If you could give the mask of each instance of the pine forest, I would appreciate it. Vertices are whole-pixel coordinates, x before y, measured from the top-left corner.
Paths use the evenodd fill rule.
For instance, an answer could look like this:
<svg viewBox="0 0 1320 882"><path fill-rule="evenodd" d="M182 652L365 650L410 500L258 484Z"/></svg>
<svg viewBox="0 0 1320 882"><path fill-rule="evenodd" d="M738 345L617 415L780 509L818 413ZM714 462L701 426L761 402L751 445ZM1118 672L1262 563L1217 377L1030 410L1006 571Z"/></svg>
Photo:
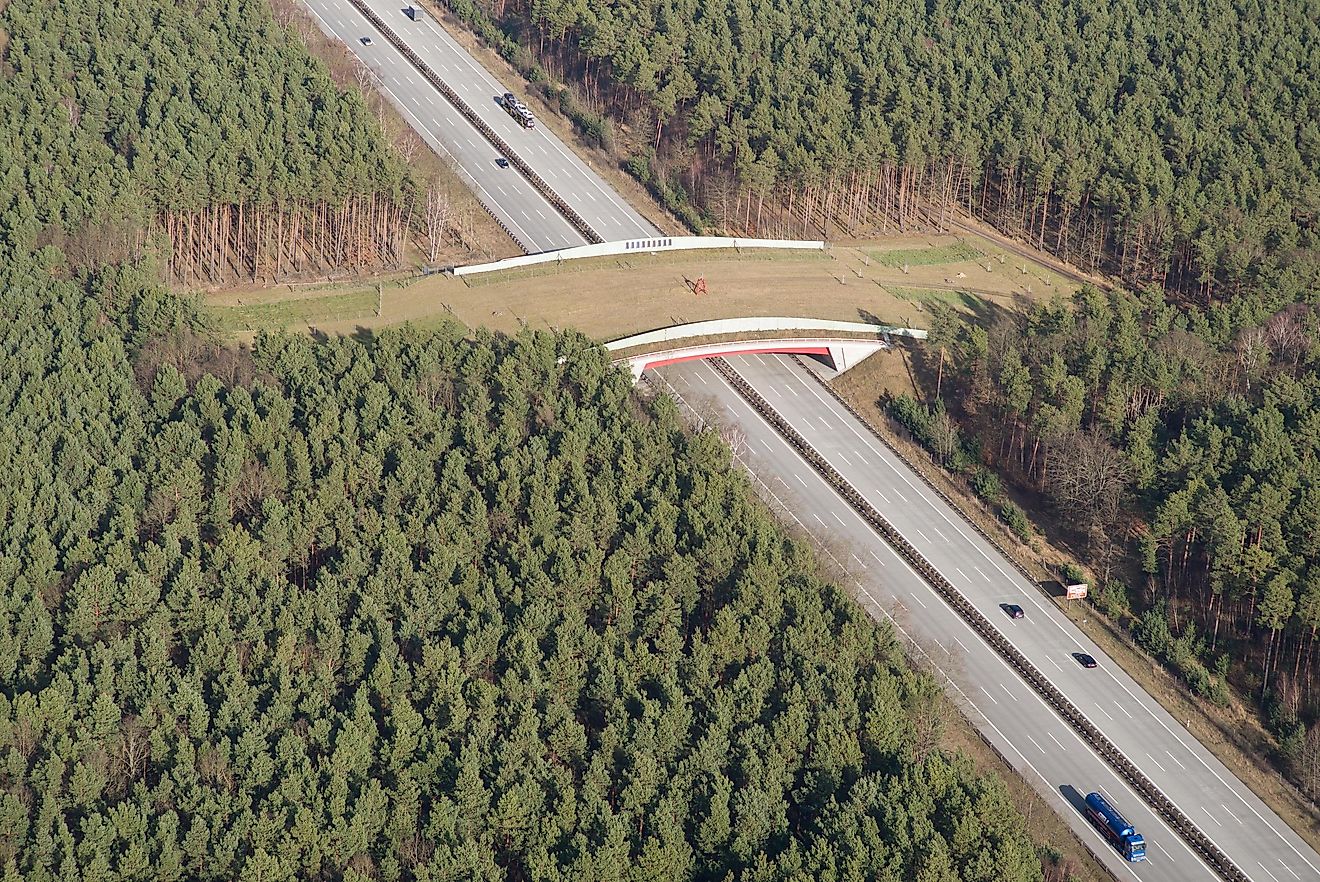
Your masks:
<svg viewBox="0 0 1320 882"><path fill-rule="evenodd" d="M871 622L852 599L814 575L811 559L761 509L715 433L686 435L668 398L644 405L599 349L577 335L461 338L459 328L384 333L371 344L262 337L247 364L225 364L219 349L198 359L190 310L129 271L101 279L125 309L108 314L74 282L50 282L47 249L5 274L0 302L8 317L0 393L0 577L6 586L0 631L0 868L28 882L79 879L740 879L1039 880L1042 865L1001 785L941 749L936 682L908 669L893 634Z"/></svg>
<svg viewBox="0 0 1320 882"><path fill-rule="evenodd" d="M1313 0L1268 5L1244 0L1127 0L867 2L856 0L449 0L448 5L478 26L517 63L572 82L587 108L630 125L640 141L632 168L656 182L676 208L693 199L714 225L755 234L847 238L875 230L944 228L958 209L1080 265L1105 270L1139 286L1152 283L1193 294L1205 303L1260 281L1295 287L1297 274L1313 283L1320 189L1320 4Z"/></svg>
<svg viewBox="0 0 1320 882"><path fill-rule="evenodd" d="M7 34L0 105L6 161L0 190L0 243L20 249L54 243L80 266L104 265L160 252L169 281L206 284L229 279L267 279L310 270L371 267L398 261L411 217L412 187L401 162L387 149L359 91L338 89L290 26L278 24L266 0L234 0L187 4L158 1L55 4L16 0L0 6L0 28Z"/></svg>

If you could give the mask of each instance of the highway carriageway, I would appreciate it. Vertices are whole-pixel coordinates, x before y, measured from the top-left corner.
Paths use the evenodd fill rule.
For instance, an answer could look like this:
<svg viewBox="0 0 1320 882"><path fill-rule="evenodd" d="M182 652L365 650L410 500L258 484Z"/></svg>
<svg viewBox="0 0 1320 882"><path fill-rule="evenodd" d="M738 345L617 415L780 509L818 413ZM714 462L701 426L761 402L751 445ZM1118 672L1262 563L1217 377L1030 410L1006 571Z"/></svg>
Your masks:
<svg viewBox="0 0 1320 882"><path fill-rule="evenodd" d="M727 359L733 382L744 381L809 449L805 455L770 424L711 362L695 362L659 369L660 382L703 413L713 410L743 431L742 457L777 506L819 540L847 573L860 601L875 617L891 619L922 648L982 733L1047 799L1119 879L1198 880L1221 877L1283 882L1320 879L1320 858L1075 626L1020 572L791 356L758 355ZM996 651L942 595L848 502L806 457L816 457L904 539L974 610L1003 642L1027 661L1121 757L1116 764L1104 760L1091 739L1028 682L1002 651ZM1090 789L1102 791L1146 837L1148 861L1137 865L1124 862L1082 815L1079 800ZM1172 800L1172 811L1156 812L1139 793L1143 781ZM1015 602L1027 610L1024 620L1010 620L998 606ZM1071 655L1085 651L1100 661L1097 670L1084 670ZM1193 834L1185 839L1172 828L1173 823L1191 824ZM1227 872L1215 873L1216 851ZM1193 848L1199 834L1206 855Z"/></svg>
<svg viewBox="0 0 1320 882"><path fill-rule="evenodd" d="M595 239L608 241L658 235L658 231L619 196L581 157L543 126L528 130L511 118L497 102L506 89L437 23L429 9L415 22L402 11L407 4L374 0L302 0L324 32L344 43L375 75L382 90L409 123L437 153L452 158L466 184L525 251L533 253L584 244ZM501 169L495 161L503 155L514 167ZM360 42L363 36L372 38L370 46Z"/></svg>

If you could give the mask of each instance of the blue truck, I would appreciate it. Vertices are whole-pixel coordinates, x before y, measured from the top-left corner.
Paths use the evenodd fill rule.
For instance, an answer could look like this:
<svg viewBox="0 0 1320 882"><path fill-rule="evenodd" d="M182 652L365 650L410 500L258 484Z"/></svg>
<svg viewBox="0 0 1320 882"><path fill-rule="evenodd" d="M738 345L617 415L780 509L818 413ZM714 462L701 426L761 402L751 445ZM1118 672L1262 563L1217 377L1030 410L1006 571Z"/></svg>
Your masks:
<svg viewBox="0 0 1320 882"><path fill-rule="evenodd" d="M1118 849L1129 862L1137 862L1145 860L1145 846L1144 839L1100 793L1092 792L1085 797L1086 811L1090 819Z"/></svg>

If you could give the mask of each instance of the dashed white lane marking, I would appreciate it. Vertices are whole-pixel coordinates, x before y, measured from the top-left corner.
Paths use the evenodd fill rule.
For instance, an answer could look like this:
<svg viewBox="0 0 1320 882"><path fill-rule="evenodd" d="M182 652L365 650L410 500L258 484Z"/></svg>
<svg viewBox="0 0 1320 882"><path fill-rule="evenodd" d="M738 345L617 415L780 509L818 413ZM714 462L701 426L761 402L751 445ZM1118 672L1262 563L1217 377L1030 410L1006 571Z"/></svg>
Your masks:
<svg viewBox="0 0 1320 882"><path fill-rule="evenodd" d="M854 561L864 569L868 568L866 564L854 553L849 552Z"/></svg>
<svg viewBox="0 0 1320 882"><path fill-rule="evenodd" d="M1174 862L1174 858L1164 849L1155 842L1150 843L1158 848L1161 853L1171 861L1169 862Z"/></svg>
<svg viewBox="0 0 1320 882"><path fill-rule="evenodd" d="M1240 825L1242 824L1241 819L1235 814L1225 805L1221 802L1220 806L1226 812Z"/></svg>
<svg viewBox="0 0 1320 882"><path fill-rule="evenodd" d="M1202 811L1211 821L1217 825L1222 826L1206 808L1202 807Z"/></svg>
<svg viewBox="0 0 1320 882"><path fill-rule="evenodd" d="M1166 750L1166 754L1181 768L1185 771L1186 767L1170 752Z"/></svg>
<svg viewBox="0 0 1320 882"><path fill-rule="evenodd" d="M1101 706L1097 704L1097 709L1108 719L1112 722L1115 719Z"/></svg>
<svg viewBox="0 0 1320 882"><path fill-rule="evenodd" d="M981 570L979 566L973 565L973 569L983 578L986 578L988 581L988 578L985 573Z"/></svg>
<svg viewBox="0 0 1320 882"><path fill-rule="evenodd" d="M1009 696L1011 698L1015 701L1017 701L1016 697L1012 693L1007 686L1007 685L1001 682L1000 685Z"/></svg>
<svg viewBox="0 0 1320 882"><path fill-rule="evenodd" d="M1044 749L1028 734L1026 736L1031 742L1041 753L1045 753Z"/></svg>
<svg viewBox="0 0 1320 882"><path fill-rule="evenodd" d="M838 514L832 511L831 513L836 520L842 526L846 526L845 522L838 516Z"/></svg>
<svg viewBox="0 0 1320 882"><path fill-rule="evenodd" d="M925 542L930 543L931 541L925 533L919 529L915 529L915 531Z"/></svg>
<svg viewBox="0 0 1320 882"><path fill-rule="evenodd" d="M794 476L805 489L807 486L806 482L802 478L802 477L794 471Z"/></svg>
<svg viewBox="0 0 1320 882"><path fill-rule="evenodd" d="M966 579L968 578L964 572L959 568L955 566L955 569L962 578Z"/></svg>
<svg viewBox="0 0 1320 882"><path fill-rule="evenodd" d="M877 562L881 564L881 566L885 566L885 562L878 556L874 550L870 550L871 555L874 557Z"/></svg>
<svg viewBox="0 0 1320 882"><path fill-rule="evenodd" d="M1054 741L1061 751L1066 752L1066 749L1062 743L1056 738L1051 731L1048 736Z"/></svg>
<svg viewBox="0 0 1320 882"><path fill-rule="evenodd" d="M789 390L793 395L795 397L799 397L797 392L795 388L791 386L788 386Z"/></svg>
<svg viewBox="0 0 1320 882"><path fill-rule="evenodd" d="M960 646L965 653L970 653L970 652L957 636L952 637L956 643Z"/></svg>
<svg viewBox="0 0 1320 882"><path fill-rule="evenodd" d="M1279 882L1278 877L1274 875L1271 871L1258 861L1258 866L1273 879Z"/></svg>
<svg viewBox="0 0 1320 882"><path fill-rule="evenodd" d="M822 527L826 527L824 521L819 517L820 516L813 511L812 515L818 522Z"/></svg>
<svg viewBox="0 0 1320 882"><path fill-rule="evenodd" d="M759 439L767 451L773 454L773 449L765 439L764 437Z"/></svg>
<svg viewBox="0 0 1320 882"><path fill-rule="evenodd" d="M1115 700L1114 703L1129 719L1135 719L1131 713L1124 706L1121 702Z"/></svg>
<svg viewBox="0 0 1320 882"><path fill-rule="evenodd" d="M990 699L993 703L998 704L997 699L987 690L983 687L980 687L982 692Z"/></svg>
<svg viewBox="0 0 1320 882"><path fill-rule="evenodd" d="M1057 670L1062 671L1062 667L1051 657L1046 656L1047 659Z"/></svg>
<svg viewBox="0 0 1320 882"><path fill-rule="evenodd" d="M1148 758L1163 772L1168 772L1151 754L1147 754Z"/></svg>
<svg viewBox="0 0 1320 882"><path fill-rule="evenodd" d="M928 608L926 604L922 601L919 595L914 592L913 594L913 598L923 609Z"/></svg>
<svg viewBox="0 0 1320 882"><path fill-rule="evenodd" d="M835 455L846 465L851 465L844 454L836 451Z"/></svg>
<svg viewBox="0 0 1320 882"><path fill-rule="evenodd" d="M1301 878L1298 874L1281 859L1276 858L1281 865L1296 879L1300 880Z"/></svg>

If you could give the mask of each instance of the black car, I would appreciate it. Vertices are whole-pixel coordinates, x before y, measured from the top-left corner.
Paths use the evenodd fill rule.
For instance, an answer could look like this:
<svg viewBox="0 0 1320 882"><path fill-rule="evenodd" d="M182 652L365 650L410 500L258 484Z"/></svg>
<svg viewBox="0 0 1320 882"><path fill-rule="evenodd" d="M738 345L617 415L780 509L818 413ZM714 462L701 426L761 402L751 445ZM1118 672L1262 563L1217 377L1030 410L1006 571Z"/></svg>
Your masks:
<svg viewBox="0 0 1320 882"><path fill-rule="evenodd" d="M1024 618L1024 611L1020 605L1004 603L1000 605L1001 609L1012 619L1020 619Z"/></svg>
<svg viewBox="0 0 1320 882"><path fill-rule="evenodd" d="M1073 657L1085 668L1096 668L1098 665L1097 661L1090 655L1085 653L1072 653Z"/></svg>
<svg viewBox="0 0 1320 882"><path fill-rule="evenodd" d="M509 168L509 161L503 157L498 157L496 161L497 166L501 168Z"/></svg>
<svg viewBox="0 0 1320 882"><path fill-rule="evenodd" d="M372 45L372 38L369 36L364 36L359 39L363 45Z"/></svg>

